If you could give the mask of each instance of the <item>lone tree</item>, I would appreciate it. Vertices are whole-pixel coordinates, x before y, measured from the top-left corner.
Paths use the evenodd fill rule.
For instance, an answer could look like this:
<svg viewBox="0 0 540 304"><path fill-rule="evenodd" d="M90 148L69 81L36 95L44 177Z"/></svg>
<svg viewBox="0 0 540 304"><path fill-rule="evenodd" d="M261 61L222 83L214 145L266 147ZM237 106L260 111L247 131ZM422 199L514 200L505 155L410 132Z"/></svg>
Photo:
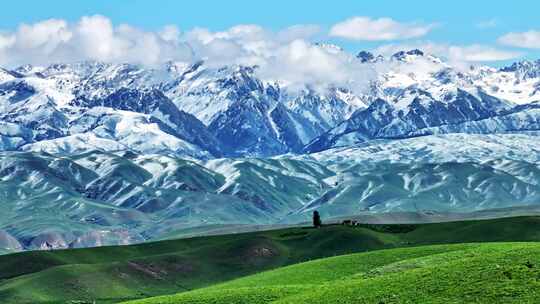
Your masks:
<svg viewBox="0 0 540 304"><path fill-rule="evenodd" d="M319 228L323 225L322 224L319 212L318 211L314 211L313 214L313 225L315 228Z"/></svg>

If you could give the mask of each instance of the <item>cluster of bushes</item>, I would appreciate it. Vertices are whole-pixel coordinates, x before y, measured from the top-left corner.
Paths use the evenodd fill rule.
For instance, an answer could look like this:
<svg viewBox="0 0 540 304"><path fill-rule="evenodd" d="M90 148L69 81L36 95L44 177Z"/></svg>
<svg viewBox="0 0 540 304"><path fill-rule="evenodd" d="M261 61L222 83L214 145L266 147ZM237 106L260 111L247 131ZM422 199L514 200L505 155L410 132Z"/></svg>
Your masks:
<svg viewBox="0 0 540 304"><path fill-rule="evenodd" d="M419 225L413 224L370 224L362 223L356 220L343 220L341 224L344 226L357 227L364 228L379 232L386 233L407 233L413 231L418 228ZM321 217L318 211L313 211L313 226L316 228L320 228L322 225Z"/></svg>
<svg viewBox="0 0 540 304"><path fill-rule="evenodd" d="M407 233L413 231L418 228L418 225L412 224L358 224L357 227L367 228L368 229L379 232L388 233Z"/></svg>

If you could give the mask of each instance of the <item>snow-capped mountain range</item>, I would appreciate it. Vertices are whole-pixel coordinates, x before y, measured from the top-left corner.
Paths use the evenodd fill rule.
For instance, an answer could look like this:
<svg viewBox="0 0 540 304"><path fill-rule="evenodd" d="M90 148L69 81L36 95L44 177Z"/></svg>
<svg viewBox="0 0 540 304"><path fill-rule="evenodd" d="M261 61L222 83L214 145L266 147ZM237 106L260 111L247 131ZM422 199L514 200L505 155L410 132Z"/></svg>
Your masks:
<svg viewBox="0 0 540 304"><path fill-rule="evenodd" d="M530 208L540 204L540 60L518 62L500 69L483 66L456 68L421 50L410 50L385 57L363 51L351 59L368 71L343 85L336 84L293 86L279 79L265 79L255 66L212 66L203 61L192 63L169 62L158 67L90 62L0 69L0 205L0 252L28 249L76 247L132 243L172 235L181 229L210 224L261 224L292 223L306 220L315 208L328 217L352 216L360 213L411 212L468 212L501 208ZM331 53L345 51L332 45L316 44Z"/></svg>
<svg viewBox="0 0 540 304"><path fill-rule="evenodd" d="M94 149L114 151L126 149L144 153L163 153L196 158L255 156L269 156L291 153L313 152L379 138L403 138L436 133L499 133L539 129L540 62L520 62L501 69L473 66L466 70L459 70L419 50L399 52L388 58L361 51L356 58L377 76L362 80L369 83L363 91L329 85L323 90L306 87L293 89L277 80L262 80L257 73L257 67L234 66L210 67L201 62L191 64L170 62L160 67L149 68L127 64L108 64L93 62L53 65L46 67L23 66L12 70L0 69L0 149L5 150L44 151L52 153L71 153Z"/></svg>

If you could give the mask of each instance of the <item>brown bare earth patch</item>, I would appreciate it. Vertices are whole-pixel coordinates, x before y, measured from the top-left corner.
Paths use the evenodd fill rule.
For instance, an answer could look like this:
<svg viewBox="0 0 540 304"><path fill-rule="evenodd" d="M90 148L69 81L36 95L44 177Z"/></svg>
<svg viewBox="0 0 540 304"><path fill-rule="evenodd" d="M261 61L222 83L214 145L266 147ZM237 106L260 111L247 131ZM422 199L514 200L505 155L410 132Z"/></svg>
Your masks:
<svg viewBox="0 0 540 304"><path fill-rule="evenodd" d="M167 273L165 270L161 269L150 264L147 264L136 262L131 261L127 264L134 269L143 273L155 279L162 280Z"/></svg>

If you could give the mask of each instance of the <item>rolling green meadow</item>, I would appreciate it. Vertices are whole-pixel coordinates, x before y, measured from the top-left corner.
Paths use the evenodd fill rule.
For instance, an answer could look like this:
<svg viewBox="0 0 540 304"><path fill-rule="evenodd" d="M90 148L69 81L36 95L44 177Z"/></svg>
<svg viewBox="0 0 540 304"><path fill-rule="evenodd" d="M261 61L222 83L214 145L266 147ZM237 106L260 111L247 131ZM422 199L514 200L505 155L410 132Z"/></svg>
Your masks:
<svg viewBox="0 0 540 304"><path fill-rule="evenodd" d="M280 303L442 303L537 303L540 299L540 271L537 263L540 259L540 245L533 243L488 243L484 244L461 244L428 246L383 250L322 259L291 266L251 276L215 286L181 294L128 302L132 304L215 303L253 304Z"/></svg>
<svg viewBox="0 0 540 304"><path fill-rule="evenodd" d="M453 299L457 304L464 295L469 302L535 302L535 287L540 276L540 244L534 243L540 240L540 217L516 217L502 219L411 225L364 225L357 227L331 225L318 229L302 227L265 231L162 241L137 245L51 251L32 251L0 256L0 298L4 303L113 303L141 299L142 303L405 303L450 303L444 299Z"/></svg>

